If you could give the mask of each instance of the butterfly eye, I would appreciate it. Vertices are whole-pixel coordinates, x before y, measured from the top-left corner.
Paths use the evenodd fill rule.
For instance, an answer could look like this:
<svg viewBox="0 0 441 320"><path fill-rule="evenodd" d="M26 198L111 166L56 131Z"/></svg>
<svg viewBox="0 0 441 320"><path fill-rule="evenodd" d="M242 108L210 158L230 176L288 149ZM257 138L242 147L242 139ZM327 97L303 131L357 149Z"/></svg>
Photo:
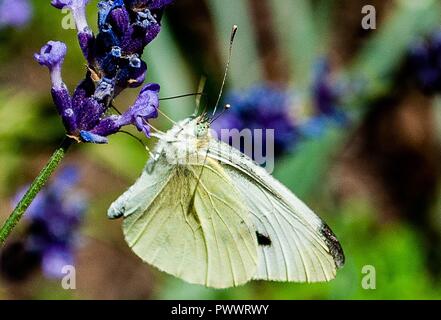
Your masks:
<svg viewBox="0 0 441 320"><path fill-rule="evenodd" d="M205 136L208 132L208 125L205 123L199 123L196 125L195 132L196 136L199 137Z"/></svg>

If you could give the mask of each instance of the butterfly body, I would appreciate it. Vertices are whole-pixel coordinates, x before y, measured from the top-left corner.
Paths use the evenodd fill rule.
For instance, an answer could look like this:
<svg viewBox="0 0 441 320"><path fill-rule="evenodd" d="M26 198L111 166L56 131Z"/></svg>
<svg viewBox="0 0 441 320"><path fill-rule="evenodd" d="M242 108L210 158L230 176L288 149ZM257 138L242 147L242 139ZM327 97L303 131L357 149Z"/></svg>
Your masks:
<svg viewBox="0 0 441 320"><path fill-rule="evenodd" d="M206 151L210 142L211 138L209 130L205 130L205 127L199 123L200 119L198 118L188 118L178 123L170 130L164 134L155 134L155 136L159 138L159 141L154 152L157 156L162 155L166 158L168 163L185 165L201 163L200 155L202 154L204 150Z"/></svg>
<svg viewBox="0 0 441 320"><path fill-rule="evenodd" d="M230 146L214 139L210 134L208 122L201 118L189 118L177 124L165 134L157 134L159 141L154 151L155 157L150 160L137 182L110 207L108 214L111 218L124 216L123 228L126 240L135 253L145 261L166 272L190 282L216 288L224 288L241 285L253 279L262 280L309 282L328 281L335 277L336 270L344 264L344 256L338 241L326 224L286 188L249 158Z"/></svg>

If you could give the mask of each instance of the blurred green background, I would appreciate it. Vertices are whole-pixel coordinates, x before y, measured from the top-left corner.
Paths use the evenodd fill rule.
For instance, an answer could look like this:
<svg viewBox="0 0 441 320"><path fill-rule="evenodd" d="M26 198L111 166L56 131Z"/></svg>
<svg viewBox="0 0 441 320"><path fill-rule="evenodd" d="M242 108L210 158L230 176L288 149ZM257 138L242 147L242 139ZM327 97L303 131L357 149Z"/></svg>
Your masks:
<svg viewBox="0 0 441 320"><path fill-rule="evenodd" d="M162 98L196 91L201 75L207 75L209 100L214 103L222 76L231 26L237 24L239 29L226 90L245 88L264 81L276 81L296 90L305 106L310 105L310 87L315 60L325 55L332 61L334 77L344 79L365 79L364 88L350 93L341 108L354 116L350 127L329 129L323 136L300 143L295 152L277 160L275 175L321 216L330 225L342 244L348 262L331 283L308 284L253 282L241 287L227 290L213 290L185 283L140 262L124 242L119 221L109 221L106 216L107 208L139 175L148 157L141 144L125 135L111 136L109 145L77 145L71 151L64 162L79 166L83 177L80 188L87 193L90 205L82 230L82 241L77 253L77 290L64 290L58 281L45 280L37 270L27 281L16 283L0 279L0 299L30 298L37 299L357 299L441 299L441 205L439 188L441 115L439 101L413 91L400 92L400 100L374 103L398 88L401 83L389 74L399 74L400 62L415 39L441 26L441 5L437 0L373 0L368 2L359 0L177 0L166 13L161 34L146 50L145 58L149 67L147 81L160 83ZM68 53L63 70L63 78L71 91L84 76L85 66L76 38L76 31L61 29L62 13L49 5L49 1L33 0L33 20L23 28L3 28L0 35L0 222L11 212L10 199L20 187L31 182L65 134L51 100L49 75L32 58L47 40L60 40L68 43ZM163 101L161 109L177 121L193 113L194 97ZM370 3L377 8L377 30L361 30L361 7ZM376 290L366 290L362 288L363 268L367 264L376 268ZM138 91L128 90L114 102L122 110L132 104ZM88 9L90 26L96 27L96 1L92 0ZM164 130L171 124L162 117L152 123ZM20 224L12 238L20 236Z"/></svg>

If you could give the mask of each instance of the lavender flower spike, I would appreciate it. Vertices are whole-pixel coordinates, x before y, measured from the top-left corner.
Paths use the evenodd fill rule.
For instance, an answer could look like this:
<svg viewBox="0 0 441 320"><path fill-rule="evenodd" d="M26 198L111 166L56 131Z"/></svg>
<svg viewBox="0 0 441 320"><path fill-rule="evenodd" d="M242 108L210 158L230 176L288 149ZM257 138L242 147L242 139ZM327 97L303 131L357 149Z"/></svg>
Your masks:
<svg viewBox="0 0 441 320"><path fill-rule="evenodd" d="M81 82L71 97L61 78L61 67L66 51L65 45L59 42L49 42L35 57L40 64L48 66L51 72L53 86L52 91L53 99L67 131L67 135L81 142L102 143L107 143L107 136L116 133L121 127L131 124L135 126L148 137L150 136L149 119L157 117L159 102L159 84L150 84L144 87L135 103L128 111L121 115L108 115L108 111L111 101L125 89L141 86L145 79L148 65L141 58L145 47L160 31L160 22L165 5L169 4L173 0L100 0L98 4L99 13L98 22L99 31L96 36L92 32L87 25L85 12L85 8L90 0L51 0L52 6L59 9L66 8L72 10L76 21L80 46L88 63L88 68L85 80Z"/></svg>
<svg viewBox="0 0 441 320"><path fill-rule="evenodd" d="M91 53L94 42L94 36L91 30L88 25L86 15L86 10L85 8L89 1L90 0L52 0L51 3L53 7L60 9L67 8L71 10L73 15L78 32L79 43L85 57L89 63L93 60L91 56Z"/></svg>
<svg viewBox="0 0 441 320"><path fill-rule="evenodd" d="M32 16L32 7L28 0L0 0L0 28L8 26L17 28L25 26L28 23Z"/></svg>
<svg viewBox="0 0 441 320"><path fill-rule="evenodd" d="M160 85L153 83L151 83L144 86L133 106L128 109L125 113L120 116L113 115L101 120L99 124L91 131L80 131L81 138L86 142L97 143L107 143L106 136L116 133L124 126L132 124L136 126L139 131L144 133L148 137L150 137L150 128L147 120L158 117L159 97Z"/></svg>
<svg viewBox="0 0 441 320"><path fill-rule="evenodd" d="M36 53L34 56L40 65L48 67L51 76L52 86L52 95L54 102L68 133L73 133L76 129L76 122L74 113L72 109L72 104L71 97L67 88L62 79L61 71L63 62L66 55L67 49L66 45L62 42L54 41L49 41L46 45L41 48L40 53Z"/></svg>
<svg viewBox="0 0 441 320"><path fill-rule="evenodd" d="M28 225L21 237L9 243L0 253L0 275L11 281L23 280L30 276L36 268L41 267L44 275L50 279L59 279L63 277L62 268L66 265L75 265L75 252L79 245L80 235L80 227L87 209L87 200L84 194L77 189L80 173L77 167L68 166L61 170L54 180L38 194L36 200L28 209L27 219ZM14 200L14 204L20 199L27 189L27 187L18 192Z"/></svg>
<svg viewBox="0 0 441 320"><path fill-rule="evenodd" d="M51 75L52 85L55 90L64 86L61 75L61 68L65 58L67 50L67 46L63 42L55 41L50 41L40 49L40 53L34 54L34 57L40 65L48 67Z"/></svg>
<svg viewBox="0 0 441 320"><path fill-rule="evenodd" d="M119 120L119 124L122 126L130 124L134 124L140 132L142 132L148 137L150 137L150 128L146 122L150 119L158 117L159 98L159 94L160 88L159 84L153 83L149 83L143 87L135 103L127 112L123 114Z"/></svg>
<svg viewBox="0 0 441 320"><path fill-rule="evenodd" d="M72 12L74 17L78 32L84 32L89 29L86 17L86 13L85 8L89 1L90 0L51 0L51 5L58 9L69 8Z"/></svg>
<svg viewBox="0 0 441 320"><path fill-rule="evenodd" d="M129 7L133 9L134 8L144 7L148 6L150 10L151 9L160 9L172 3L175 0L126 0L126 2L128 2Z"/></svg>

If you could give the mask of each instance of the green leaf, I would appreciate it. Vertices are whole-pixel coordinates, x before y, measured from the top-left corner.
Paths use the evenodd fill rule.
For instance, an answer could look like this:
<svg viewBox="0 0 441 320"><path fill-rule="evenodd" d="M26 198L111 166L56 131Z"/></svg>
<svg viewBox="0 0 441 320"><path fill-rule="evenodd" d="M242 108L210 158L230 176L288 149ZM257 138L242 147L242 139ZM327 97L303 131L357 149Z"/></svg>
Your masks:
<svg viewBox="0 0 441 320"><path fill-rule="evenodd" d="M289 54L290 60L293 70L293 76L296 86L306 87L309 83L311 79L311 72L313 65L321 51L325 51L320 46L316 23L317 19L315 18L313 9L310 1L306 0L287 1L271 0L274 11L274 16L279 27L279 36L282 44Z"/></svg>
<svg viewBox="0 0 441 320"><path fill-rule="evenodd" d="M233 87L243 87L251 85L262 80L262 72L256 46L256 42L249 12L247 5L247 1L229 0L208 0L208 4L212 13L217 32L216 36L219 42L219 46L222 50L226 63L228 55L228 46L231 29L233 25L238 25L238 30L235 42L233 55L230 68L229 81Z"/></svg>

